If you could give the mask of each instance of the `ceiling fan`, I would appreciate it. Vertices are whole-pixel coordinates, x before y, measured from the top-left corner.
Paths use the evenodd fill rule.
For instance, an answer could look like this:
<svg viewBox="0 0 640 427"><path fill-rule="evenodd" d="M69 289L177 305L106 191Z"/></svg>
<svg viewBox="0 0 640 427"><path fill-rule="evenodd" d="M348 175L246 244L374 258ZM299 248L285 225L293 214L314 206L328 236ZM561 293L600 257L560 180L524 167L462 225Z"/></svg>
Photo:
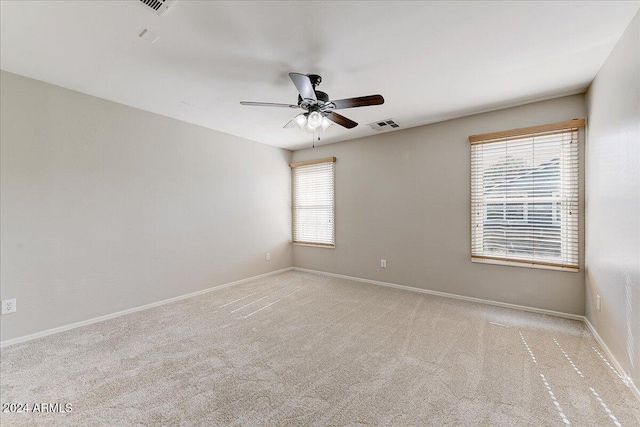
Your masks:
<svg viewBox="0 0 640 427"><path fill-rule="evenodd" d="M283 127L290 128L297 126L309 132L315 132L321 129L325 130L334 123L349 129L356 127L357 123L335 112L335 110L341 109L384 104L384 99L380 94L331 101L326 93L315 89L322 81L321 76L314 74L307 75L293 72L288 74L299 93L298 104L293 104L241 101L240 105L257 106L281 107L306 110L306 112L298 115Z"/></svg>

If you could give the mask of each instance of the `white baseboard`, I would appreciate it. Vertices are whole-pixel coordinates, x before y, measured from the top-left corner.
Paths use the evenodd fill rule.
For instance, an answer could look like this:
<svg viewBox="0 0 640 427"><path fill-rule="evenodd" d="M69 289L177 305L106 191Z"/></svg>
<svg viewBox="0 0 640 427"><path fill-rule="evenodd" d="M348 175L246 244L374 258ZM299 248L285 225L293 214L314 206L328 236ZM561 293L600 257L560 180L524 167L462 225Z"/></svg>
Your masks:
<svg viewBox="0 0 640 427"><path fill-rule="evenodd" d="M505 303L448 293L407 286L344 275L296 267L293 267L293 270L356 281L366 283L432 295L474 302L490 305L549 315L576 320L584 322L595 339L605 352L608 358L612 363L614 367L622 377L623 382L631 389L633 394L640 400L640 392L637 387L613 355L607 346L588 319L584 316L560 312L513 304Z"/></svg>
<svg viewBox="0 0 640 427"><path fill-rule="evenodd" d="M584 316L531 307L482 299L437 291L385 282L343 275L321 271L301 268L297 267L293 267L294 270L350 280L382 286L427 294L437 296L456 299L473 302L490 305L549 315L580 321L584 321Z"/></svg>
<svg viewBox="0 0 640 427"><path fill-rule="evenodd" d="M197 296L273 275L292 270L311 273L393 288L443 297L514 309L531 312L550 315L584 322L594 338L605 352L608 358L636 397L640 400L640 391L611 352L592 324L583 316L549 310L470 297L454 294L407 286L344 275L296 267L288 267L282 269L258 275L168 299L140 306L110 314L63 326L24 336L0 342L0 348L24 342L107 320L181 300Z"/></svg>
<svg viewBox="0 0 640 427"><path fill-rule="evenodd" d="M611 362L613 366L621 377L622 381L630 388L637 399L640 400L640 391L631 378L622 367L615 357L590 321L585 317L584 321L589 330L595 339L605 352L608 358Z"/></svg>
<svg viewBox="0 0 640 427"><path fill-rule="evenodd" d="M144 305L102 316L51 329L20 337L0 342L0 348L32 340L54 334L100 322L147 309L208 293L214 291L241 284L253 280L262 278L292 270L293 266L282 269L254 276L236 281L216 286L202 290L156 302Z"/></svg>

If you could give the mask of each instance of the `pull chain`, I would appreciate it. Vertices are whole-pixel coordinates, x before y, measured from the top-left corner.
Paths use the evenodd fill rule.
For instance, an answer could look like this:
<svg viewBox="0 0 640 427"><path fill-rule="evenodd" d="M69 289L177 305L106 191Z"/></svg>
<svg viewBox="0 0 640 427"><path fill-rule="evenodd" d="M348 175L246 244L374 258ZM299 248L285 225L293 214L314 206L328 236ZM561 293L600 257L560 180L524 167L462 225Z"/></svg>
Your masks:
<svg viewBox="0 0 640 427"><path fill-rule="evenodd" d="M312 148L315 148L316 137L318 142L321 140L320 135L320 130L316 129L313 130L312 144Z"/></svg>

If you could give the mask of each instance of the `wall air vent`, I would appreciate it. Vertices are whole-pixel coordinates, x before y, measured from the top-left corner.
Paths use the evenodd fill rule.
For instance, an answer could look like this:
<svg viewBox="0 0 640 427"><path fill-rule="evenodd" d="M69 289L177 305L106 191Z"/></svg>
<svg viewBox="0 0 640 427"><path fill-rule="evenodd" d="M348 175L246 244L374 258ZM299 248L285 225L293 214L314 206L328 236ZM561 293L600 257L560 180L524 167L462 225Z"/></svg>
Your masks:
<svg viewBox="0 0 640 427"><path fill-rule="evenodd" d="M145 7L150 9L154 11L158 15L163 15L177 0L139 0Z"/></svg>
<svg viewBox="0 0 640 427"><path fill-rule="evenodd" d="M391 119L386 119L367 124L370 127L374 130L379 131L383 131L395 129L399 128L401 126L394 119L390 118Z"/></svg>

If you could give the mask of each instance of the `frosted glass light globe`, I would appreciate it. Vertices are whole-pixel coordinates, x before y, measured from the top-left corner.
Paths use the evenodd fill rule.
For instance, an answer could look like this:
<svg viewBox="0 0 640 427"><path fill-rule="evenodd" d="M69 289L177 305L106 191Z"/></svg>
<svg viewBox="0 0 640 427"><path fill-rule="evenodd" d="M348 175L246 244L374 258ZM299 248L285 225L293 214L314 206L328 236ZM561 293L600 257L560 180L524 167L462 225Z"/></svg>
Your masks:
<svg viewBox="0 0 640 427"><path fill-rule="evenodd" d="M294 119L294 120L298 126L302 129L305 125L307 120L306 116L303 114L298 114Z"/></svg>
<svg viewBox="0 0 640 427"><path fill-rule="evenodd" d="M309 114L307 121L308 126L314 129L322 125L323 116L319 112L315 111Z"/></svg>

